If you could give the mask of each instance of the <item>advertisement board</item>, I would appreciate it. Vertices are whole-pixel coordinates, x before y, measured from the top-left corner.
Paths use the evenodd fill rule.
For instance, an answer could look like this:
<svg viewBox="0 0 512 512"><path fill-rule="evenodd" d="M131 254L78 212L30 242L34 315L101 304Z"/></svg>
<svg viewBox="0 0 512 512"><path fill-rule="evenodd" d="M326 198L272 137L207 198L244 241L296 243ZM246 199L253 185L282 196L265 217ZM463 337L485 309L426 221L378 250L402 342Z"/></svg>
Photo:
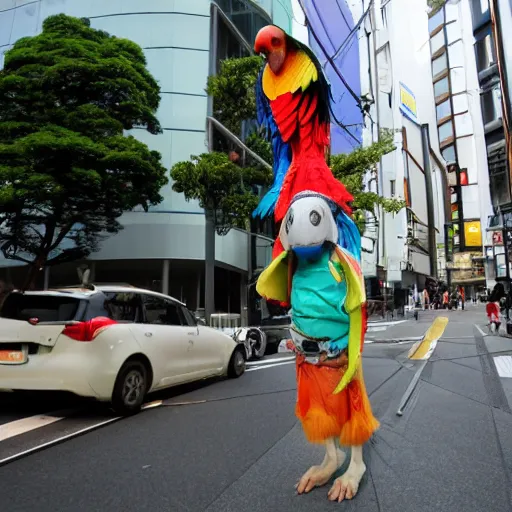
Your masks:
<svg viewBox="0 0 512 512"><path fill-rule="evenodd" d="M482 245L481 225L480 221L464 221L464 227L465 245L468 247L481 247Z"/></svg>

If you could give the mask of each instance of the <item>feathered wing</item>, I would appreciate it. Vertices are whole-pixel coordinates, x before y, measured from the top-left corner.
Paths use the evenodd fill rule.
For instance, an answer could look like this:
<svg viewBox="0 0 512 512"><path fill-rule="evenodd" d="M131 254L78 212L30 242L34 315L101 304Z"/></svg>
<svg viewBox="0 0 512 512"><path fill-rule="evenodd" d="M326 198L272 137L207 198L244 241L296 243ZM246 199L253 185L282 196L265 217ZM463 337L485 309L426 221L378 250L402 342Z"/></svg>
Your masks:
<svg viewBox="0 0 512 512"><path fill-rule="evenodd" d="M253 213L253 217L263 219L272 214L280 192L284 179L286 173L291 163L291 150L290 145L284 142L274 119L269 102L263 91L262 82L262 77L264 69L263 67L256 83L256 95L257 117L258 122L265 130L271 141L273 154L273 169L274 181L270 189L261 200L257 208Z"/></svg>
<svg viewBox="0 0 512 512"><path fill-rule="evenodd" d="M330 89L319 63L310 49L289 37L289 52L279 76L273 73L268 65L264 68L261 81L263 92L267 99L276 125L283 141L291 145L293 156L292 162L284 177L274 211L276 221L280 222L284 216L294 195L305 190L313 190L329 197L338 204L350 211L346 205L353 199L342 184L335 179L325 161L324 152L329 143L330 123Z"/></svg>
<svg viewBox="0 0 512 512"><path fill-rule="evenodd" d="M359 263L351 253L338 245L335 250L335 256L337 260L341 265L347 284L347 295L345 301L345 307L350 319L348 342L348 367L334 391L334 394L341 392L351 381L355 375L361 361L361 357L366 329L366 299L363 275Z"/></svg>

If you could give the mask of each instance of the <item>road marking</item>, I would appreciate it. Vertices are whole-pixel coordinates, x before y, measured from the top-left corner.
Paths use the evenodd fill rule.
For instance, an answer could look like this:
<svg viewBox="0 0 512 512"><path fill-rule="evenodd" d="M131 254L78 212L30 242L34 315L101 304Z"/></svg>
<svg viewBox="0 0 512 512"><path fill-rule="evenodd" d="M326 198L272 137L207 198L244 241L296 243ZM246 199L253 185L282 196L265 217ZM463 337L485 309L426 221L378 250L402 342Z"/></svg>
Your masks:
<svg viewBox="0 0 512 512"><path fill-rule="evenodd" d="M476 324L474 324L474 325L478 331L479 331L482 336L486 337L488 335Z"/></svg>
<svg viewBox="0 0 512 512"><path fill-rule="evenodd" d="M290 361L295 359L295 356L285 356L287 357L283 357L268 359L264 359L256 361L247 362L245 366L256 366L263 365L271 363L278 362Z"/></svg>
<svg viewBox="0 0 512 512"><path fill-rule="evenodd" d="M247 369L246 372L256 371L279 366L283 365L292 364L294 363L295 357L294 360L287 361L283 362L270 364L261 366L253 367Z"/></svg>
<svg viewBox="0 0 512 512"><path fill-rule="evenodd" d="M442 336L449 321L447 317L437 317L426 332L423 339L414 344L411 348L408 354L408 358L412 360L428 360L432 354L436 346L438 341Z"/></svg>
<svg viewBox="0 0 512 512"><path fill-rule="evenodd" d="M49 447L79 436L121 419L121 417L114 417L72 433L52 440L33 447L29 449L0 460L0 466L21 458Z"/></svg>
<svg viewBox="0 0 512 512"><path fill-rule="evenodd" d="M409 401L414 391L424 369L427 364L429 359L433 353L438 341L442 336L448 323L448 317L436 317L424 336L423 340L416 343L409 351L408 356L411 360L419 360L421 361L415 374L412 379L401 400L397 412L397 416L403 416L404 409Z"/></svg>
<svg viewBox="0 0 512 512"><path fill-rule="evenodd" d="M512 378L512 356L506 355L508 356L500 356L494 357L494 361L496 366L497 371L500 377L505 378Z"/></svg>
<svg viewBox="0 0 512 512"><path fill-rule="evenodd" d="M10 438L51 424L64 419L65 416L53 416L50 414L41 414L16 420L0 426L0 442Z"/></svg>

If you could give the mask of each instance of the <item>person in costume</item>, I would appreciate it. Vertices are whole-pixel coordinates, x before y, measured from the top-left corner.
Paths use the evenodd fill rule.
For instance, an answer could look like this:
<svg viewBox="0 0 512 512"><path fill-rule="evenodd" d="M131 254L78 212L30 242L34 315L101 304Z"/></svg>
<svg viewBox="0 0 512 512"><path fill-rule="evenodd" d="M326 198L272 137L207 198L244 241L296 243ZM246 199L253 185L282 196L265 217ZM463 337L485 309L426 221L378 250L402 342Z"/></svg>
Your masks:
<svg viewBox="0 0 512 512"><path fill-rule="evenodd" d="M337 204L346 205L352 198L343 185L335 179L325 161L325 149L329 143L330 123L330 90L319 62L309 48L285 33L280 27L269 25L261 29L256 36L254 47L255 52L266 56L266 62L258 78L256 88L257 115L259 123L269 131L272 142L274 161L274 184L252 215L262 219L273 213L275 222L279 225L287 211L292 198L298 193L305 190L313 190L333 199ZM278 237L273 249L273 259L284 249Z"/></svg>
<svg viewBox="0 0 512 512"><path fill-rule="evenodd" d="M340 446L351 447L351 459L347 471L335 480L329 492L329 499L338 501L355 496L366 469L361 450L379 425L373 415L364 384L361 362L361 355L366 327L366 300L360 264L361 244L359 231L350 217L352 197L341 182L335 179L325 160L325 151L329 143L330 119L330 90L319 63L309 48L289 36L281 28L271 25L260 30L256 37L254 50L267 58L257 83L256 92L259 122L266 128L272 142L274 161L274 184L252 215L263 219L273 213L279 232L274 245L271 264L262 272L257 283L257 291L266 300L291 306L292 332L291 346L297 355L296 364L298 397L295 411L310 442L325 444L326 454L323 463L310 467L297 484L297 493L302 494L327 483L344 461L345 455Z"/></svg>
<svg viewBox="0 0 512 512"><path fill-rule="evenodd" d="M326 454L322 463L311 467L302 477L296 487L300 494L327 483L346 458L341 446L351 447L351 459L347 471L335 480L329 492L329 499L340 501L354 497L366 469L361 449L380 425L373 415L363 380L361 357L366 327L364 282L359 262L360 252L360 235L353 221L330 199L315 192L306 191L294 197L280 229L280 236L284 250L261 274L257 283L257 291L263 298L291 303L291 346L297 354L296 367L298 394L296 412L309 442L325 444ZM340 229L336 218L343 216L344 229Z"/></svg>

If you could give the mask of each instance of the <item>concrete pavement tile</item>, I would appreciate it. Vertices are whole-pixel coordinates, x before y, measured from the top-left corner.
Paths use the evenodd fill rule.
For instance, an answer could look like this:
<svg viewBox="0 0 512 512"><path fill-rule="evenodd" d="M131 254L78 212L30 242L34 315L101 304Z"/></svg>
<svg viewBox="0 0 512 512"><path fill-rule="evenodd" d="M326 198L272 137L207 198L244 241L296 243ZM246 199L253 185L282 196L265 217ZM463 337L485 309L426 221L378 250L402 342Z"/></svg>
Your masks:
<svg viewBox="0 0 512 512"><path fill-rule="evenodd" d="M341 505L328 502L327 495L329 484L306 495L298 496L295 491L294 486L299 477L312 465L320 463L323 457L323 449L305 441L300 425L298 425L282 439L259 460L238 480L207 508L206 512L267 512L281 510L286 511L293 510L297 512L322 512L326 510L343 507L343 510L375 512L379 511L369 474L366 475L356 498Z"/></svg>
<svg viewBox="0 0 512 512"><path fill-rule="evenodd" d="M466 358L449 361L453 364L456 364L463 367L472 369L476 371L483 372L488 370L483 368L480 361L480 357L468 357Z"/></svg>
<svg viewBox="0 0 512 512"><path fill-rule="evenodd" d="M363 368L366 387L369 394L373 393L383 382L394 374L400 367L399 363L393 360L363 359Z"/></svg>
<svg viewBox="0 0 512 512"><path fill-rule="evenodd" d="M468 375L468 370L460 366L449 361L433 361L428 363L422 374L422 379L427 381L435 385L463 396L485 404L489 404L489 398L484 383L482 375L474 372Z"/></svg>
<svg viewBox="0 0 512 512"><path fill-rule="evenodd" d="M504 462L508 470L510 476L512 476L512 415L508 413L495 409L493 409L493 413L497 431L503 456ZM512 481L511 483L511 489L512 487Z"/></svg>
<svg viewBox="0 0 512 512"><path fill-rule="evenodd" d="M503 337L491 336L484 337L484 341L486 345L489 352L491 353L495 352L512 351L512 339L507 338Z"/></svg>
<svg viewBox="0 0 512 512"><path fill-rule="evenodd" d="M417 400L414 406L414 410L407 420L405 435L408 439L431 447L440 446L455 450L460 455L479 460L489 464L495 464L499 457L495 439L493 422L489 407L485 405L424 382L417 393ZM470 372L473 378L478 375L474 372Z"/></svg>
<svg viewBox="0 0 512 512"><path fill-rule="evenodd" d="M440 359L456 357L477 356L477 350L476 346L472 340L463 339L459 341L463 342L458 344L457 340L452 340L446 341L440 340L437 345L434 353L432 359ZM467 344L468 340L472 344Z"/></svg>

